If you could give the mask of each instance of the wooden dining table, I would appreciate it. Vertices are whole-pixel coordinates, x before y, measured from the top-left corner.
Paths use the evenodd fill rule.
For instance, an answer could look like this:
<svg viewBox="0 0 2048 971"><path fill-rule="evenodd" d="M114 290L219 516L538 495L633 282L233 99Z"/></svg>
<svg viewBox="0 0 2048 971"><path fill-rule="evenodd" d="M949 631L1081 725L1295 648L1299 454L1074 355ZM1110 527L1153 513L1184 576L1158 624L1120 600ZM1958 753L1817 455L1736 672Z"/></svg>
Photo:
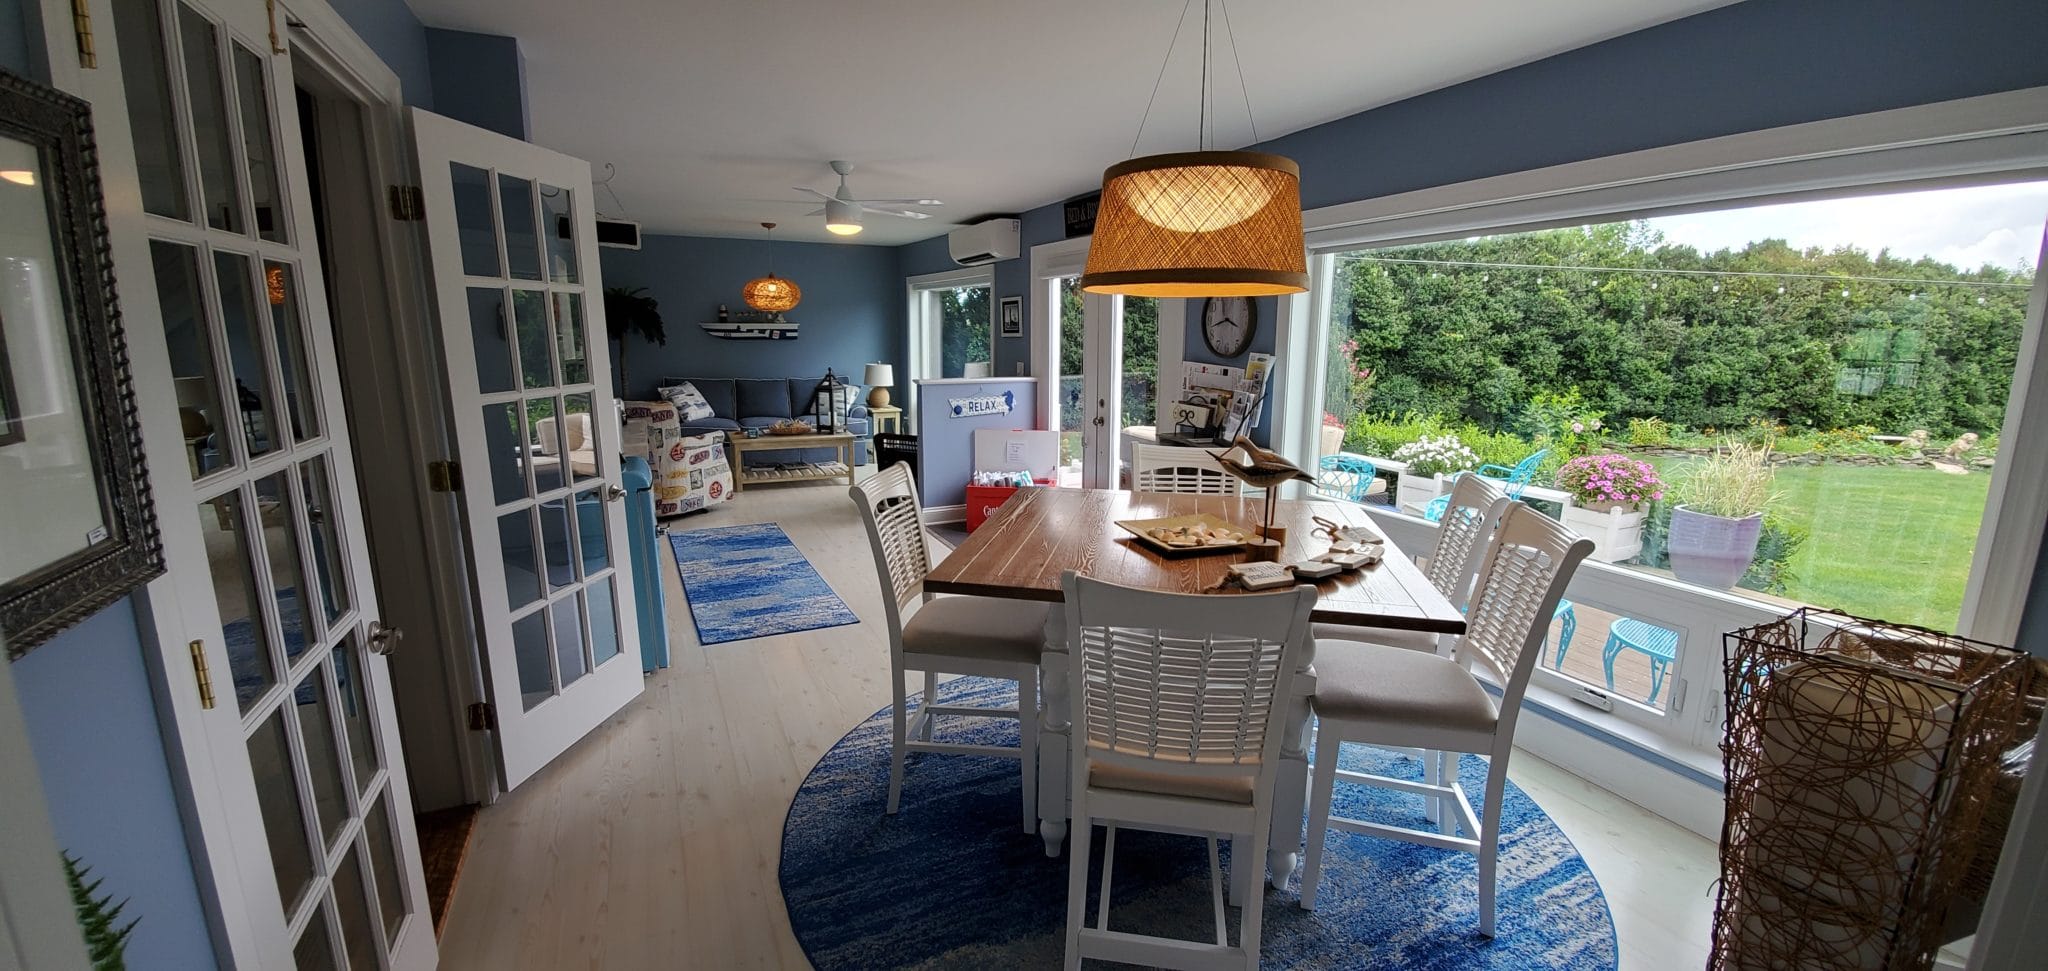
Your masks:
<svg viewBox="0 0 2048 971"><path fill-rule="evenodd" d="M1146 493L1095 489L1023 488L925 578L925 591L1059 603L1062 599L1061 577L1067 569L1098 579L1159 591L1219 596L1241 595L1243 590L1223 583L1230 565L1248 560L1246 552L1164 555L1136 539L1116 522L1206 513L1247 528L1261 522L1265 500L1225 496ZM1321 581L1312 621L1369 630L1375 627L1462 635L1465 618L1383 534L1361 504L1332 500L1278 500L1274 522L1287 530L1280 563L1293 563L1327 552L1332 538L1317 531L1314 517L1369 531L1387 543L1381 564ZM1042 673L1037 792L1041 834L1049 856L1058 856L1068 829L1069 749L1072 717L1064 613L1053 610L1047 618ZM1277 776L1268 877L1274 887L1283 887L1297 864L1308 774L1306 734L1314 685L1312 642L1285 705L1281 759Z"/></svg>

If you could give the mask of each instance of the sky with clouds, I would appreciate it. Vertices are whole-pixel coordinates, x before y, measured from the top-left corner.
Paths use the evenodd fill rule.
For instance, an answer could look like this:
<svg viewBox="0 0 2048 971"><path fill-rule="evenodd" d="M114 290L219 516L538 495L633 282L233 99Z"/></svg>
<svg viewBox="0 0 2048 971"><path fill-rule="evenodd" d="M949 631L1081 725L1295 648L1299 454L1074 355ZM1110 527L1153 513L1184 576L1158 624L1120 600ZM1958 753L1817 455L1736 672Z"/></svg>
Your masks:
<svg viewBox="0 0 2048 971"><path fill-rule="evenodd" d="M1931 190L1847 199L1833 199L1648 219L1649 226L1663 232L1668 242L1692 246L1703 252L1739 248L1756 239L1782 238L1795 248L1854 246L1873 253L1888 247L1894 256L1913 258L1928 257L1972 271L1987 263L2004 268L2037 265L2042 251L2044 223L2048 223L2048 182Z"/></svg>

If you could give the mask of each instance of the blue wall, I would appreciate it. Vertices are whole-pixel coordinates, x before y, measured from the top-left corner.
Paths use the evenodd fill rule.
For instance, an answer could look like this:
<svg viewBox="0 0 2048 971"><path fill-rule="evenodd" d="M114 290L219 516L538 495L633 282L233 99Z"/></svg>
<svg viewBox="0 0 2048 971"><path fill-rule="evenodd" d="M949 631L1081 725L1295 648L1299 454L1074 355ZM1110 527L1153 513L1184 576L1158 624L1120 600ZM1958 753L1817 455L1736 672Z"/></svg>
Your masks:
<svg viewBox="0 0 2048 971"><path fill-rule="evenodd" d="M1921 0L1749 0L1561 54L1270 140L1256 147L1293 157L1301 166L1304 207L1313 208L1712 137L2048 84L2048 64L2040 40L2048 35L2048 4L2037 0L1971 0L1938 4ZM1036 294L1028 293L1028 249L1064 237L1059 202L1023 213L1022 244L1027 256L996 265L996 297L1025 295L1027 329L1037 324ZM899 271L906 276L951 268L943 238L900 246ZM998 374L1011 372L1030 342L1009 340L998 345ZM1191 359L1204 357L1194 301L1186 340ZM1270 341L1270 303L1262 306L1263 341ZM1280 381L1292 362L1280 361Z"/></svg>
<svg viewBox="0 0 2048 971"><path fill-rule="evenodd" d="M410 105L432 109L435 103L427 34L420 21L403 0L329 0L330 4L343 19L400 78L405 101Z"/></svg>
<svg viewBox="0 0 2048 971"><path fill-rule="evenodd" d="M16 685L58 841L106 881L101 891L129 901L123 917L140 918L128 947L131 968L197 968L213 966L214 953L179 814L133 608L126 600L32 651L13 666Z"/></svg>
<svg viewBox="0 0 2048 971"><path fill-rule="evenodd" d="M858 383L865 363L876 361L903 362L907 345L904 328L905 299L894 248L824 243L766 242L762 240L646 235L641 250L601 249L602 276L605 287L646 288L659 303L668 342L659 347L630 334L626 340L627 398L650 397L657 379L666 375L769 377L823 374L827 366ZM698 325L714 319L721 303L735 314L746 309L740 293L744 284L771 269L779 276L793 280L802 290L801 304L786 315L801 326L797 341L736 341L712 337ZM900 399L907 395L901 384L893 393ZM897 369L898 378L907 380L907 370Z"/></svg>
<svg viewBox="0 0 2048 971"><path fill-rule="evenodd" d="M449 29L430 28L425 30L430 58L434 111L523 141L530 137L531 125L525 87L525 63L517 38Z"/></svg>
<svg viewBox="0 0 2048 971"><path fill-rule="evenodd" d="M921 505L928 508L964 504L966 488L974 470L973 432L980 429L1016 429L1033 427L1037 387L1036 379L1010 377L973 382L955 381L920 385L915 426L921 438L917 476ZM956 418L949 413L949 399L1003 394L1007 392L1015 397L1011 413Z"/></svg>

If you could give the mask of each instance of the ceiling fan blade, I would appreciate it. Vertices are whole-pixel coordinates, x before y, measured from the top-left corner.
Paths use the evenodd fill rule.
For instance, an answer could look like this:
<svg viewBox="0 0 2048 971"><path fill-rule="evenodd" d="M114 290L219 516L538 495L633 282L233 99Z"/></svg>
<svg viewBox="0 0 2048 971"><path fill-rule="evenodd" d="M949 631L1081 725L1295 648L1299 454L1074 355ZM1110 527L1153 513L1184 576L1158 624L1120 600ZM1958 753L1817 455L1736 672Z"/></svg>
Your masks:
<svg viewBox="0 0 2048 971"><path fill-rule="evenodd" d="M833 197L810 187L796 186L798 187L792 187L794 191L798 191L808 193L822 200L828 201L832 201Z"/></svg>
<svg viewBox="0 0 2048 971"><path fill-rule="evenodd" d="M899 199L865 199L855 200L864 205L929 206L940 206L944 204L941 200L925 198L901 198Z"/></svg>
<svg viewBox="0 0 2048 971"><path fill-rule="evenodd" d="M805 217L819 216L825 214L827 210L823 208L821 208L805 214Z"/></svg>
<svg viewBox="0 0 2048 971"><path fill-rule="evenodd" d="M863 204L863 211L916 220L920 220L932 218L932 214L910 210L882 208L867 204Z"/></svg>

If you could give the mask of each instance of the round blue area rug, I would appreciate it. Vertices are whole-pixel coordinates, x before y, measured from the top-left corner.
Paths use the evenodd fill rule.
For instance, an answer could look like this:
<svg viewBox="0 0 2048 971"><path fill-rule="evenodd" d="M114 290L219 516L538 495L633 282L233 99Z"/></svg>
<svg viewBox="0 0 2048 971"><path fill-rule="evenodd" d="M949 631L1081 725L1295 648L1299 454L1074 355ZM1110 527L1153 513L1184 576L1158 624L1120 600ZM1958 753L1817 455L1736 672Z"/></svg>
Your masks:
<svg viewBox="0 0 2048 971"><path fill-rule="evenodd" d="M1021 830L1018 766L1014 760L915 753L909 759L899 816L885 816L891 723L886 707L847 734L811 769L785 819L779 879L793 930L808 958L819 970L897 968L1059 968L1064 952L1067 860L1045 856L1042 840ZM1266 890L1261 962L1265 968L1536 969L1612 969L1617 965L1617 943L1605 895L1570 841L1528 796L1510 782L1504 808L1496 939L1477 935L1477 860L1471 855L1333 830L1327 840L1317 912L1299 909L1299 874L1286 891ZM1206 852L1200 838L1119 829L1109 926L1115 930L1207 941L1213 933ZM1339 816L1421 826L1421 799L1340 783L1332 811ZM980 744L1017 744L1015 723L941 718L938 738ZM1344 768L1420 780L1419 761L1362 746L1346 746ZM961 678L940 688L947 703L1008 704L1014 693L1011 682ZM1475 800L1484 793L1485 762L1468 755L1460 766L1464 783ZM1094 911L1103 833L1097 829L1088 914ZM1238 911L1227 911L1231 940L1237 939Z"/></svg>

